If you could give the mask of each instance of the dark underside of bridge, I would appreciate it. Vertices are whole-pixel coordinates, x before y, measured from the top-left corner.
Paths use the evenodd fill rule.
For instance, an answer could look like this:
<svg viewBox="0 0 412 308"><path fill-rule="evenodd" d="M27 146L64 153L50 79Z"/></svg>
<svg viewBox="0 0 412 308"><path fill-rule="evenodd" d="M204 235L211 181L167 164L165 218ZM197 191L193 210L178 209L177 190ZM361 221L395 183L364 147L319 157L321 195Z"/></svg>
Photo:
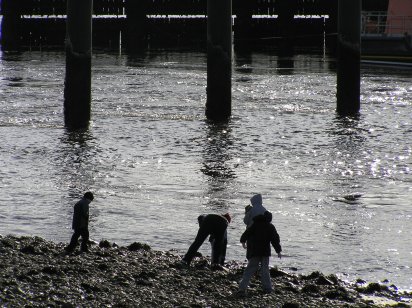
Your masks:
<svg viewBox="0 0 412 308"><path fill-rule="evenodd" d="M202 48L206 46L207 21L207 0L93 0L93 44L95 48L115 49L123 48L135 50L151 47L181 47ZM334 47L336 43L338 0L232 0L234 48L259 48L285 46L312 46L321 48L325 44ZM3 50L23 49L63 49L64 45L66 25L65 18L67 0L1 0L1 12L3 16L1 45ZM366 11L387 11L388 0L363 0L362 9Z"/></svg>

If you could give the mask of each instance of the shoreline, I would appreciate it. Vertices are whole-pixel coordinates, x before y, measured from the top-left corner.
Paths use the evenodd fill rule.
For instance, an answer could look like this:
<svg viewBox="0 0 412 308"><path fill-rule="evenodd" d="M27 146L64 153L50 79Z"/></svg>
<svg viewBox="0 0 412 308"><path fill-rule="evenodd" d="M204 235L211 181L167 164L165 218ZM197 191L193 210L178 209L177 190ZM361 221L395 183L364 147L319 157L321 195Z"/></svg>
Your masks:
<svg viewBox="0 0 412 308"><path fill-rule="evenodd" d="M239 298L236 293L245 266L239 262L230 261L225 264L225 270L210 271L210 259L200 256L194 259L191 267L182 266L180 262L182 256L173 251L155 251L149 245L135 242L127 246L121 246L105 241L90 246L90 252L82 254L77 252L70 254L64 254L65 243L55 243L39 237L0 235L0 305L7 307L36 306L67 307L155 307L347 307L412 307L412 292L400 291L393 285L389 286L373 282L369 283L359 280L354 283L348 283L341 280L334 275L325 275L320 272L314 272L308 275L288 273L273 266L270 271L274 290L271 294L263 294L259 280L252 280L247 297Z"/></svg>

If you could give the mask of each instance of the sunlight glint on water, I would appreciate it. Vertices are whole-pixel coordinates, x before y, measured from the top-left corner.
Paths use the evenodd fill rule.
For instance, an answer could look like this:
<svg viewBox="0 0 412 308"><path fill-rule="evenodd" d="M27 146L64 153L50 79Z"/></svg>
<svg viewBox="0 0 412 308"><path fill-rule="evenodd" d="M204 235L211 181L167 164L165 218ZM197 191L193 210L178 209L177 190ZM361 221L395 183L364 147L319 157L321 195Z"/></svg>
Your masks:
<svg viewBox="0 0 412 308"><path fill-rule="evenodd" d="M388 279L399 287L412 289L411 250L411 143L412 89L410 71L363 68L362 73L362 108L360 119L337 119L335 113L336 76L332 60L315 55L298 54L285 66L282 59L267 52L235 57L233 76L233 118L228 125L212 126L204 120L206 76L206 54L195 52L152 51L140 56L95 53L93 60L93 104L91 128L85 133L65 132L62 113L65 60L63 52L2 54L0 65L0 132L2 139L0 146L0 234L19 234L38 235L52 240L67 242L71 234L70 226L73 204L86 189L94 190L96 198L92 206L91 236L94 240L107 239L126 246L135 241L146 242L156 249L176 249L183 255L197 231L196 218L201 213L230 211L234 217L229 229L228 259L244 260L245 254L238 241L243 229L243 211L253 193L263 193L265 205L274 213L274 222L281 236L285 257L271 262L285 269L296 268L301 272L320 271L337 274L350 280L361 278L371 281ZM357 202L343 202L343 195L358 192L364 194ZM200 252L210 254L207 243Z"/></svg>

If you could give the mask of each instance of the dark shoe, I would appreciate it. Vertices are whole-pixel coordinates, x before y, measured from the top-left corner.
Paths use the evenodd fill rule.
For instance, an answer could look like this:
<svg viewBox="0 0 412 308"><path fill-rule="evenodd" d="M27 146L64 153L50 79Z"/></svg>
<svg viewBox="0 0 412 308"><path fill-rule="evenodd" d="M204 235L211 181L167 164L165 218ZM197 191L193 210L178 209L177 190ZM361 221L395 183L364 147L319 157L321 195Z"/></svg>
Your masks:
<svg viewBox="0 0 412 308"><path fill-rule="evenodd" d="M189 263L186 261L182 259L182 261L181 259L178 263L177 261L176 267L179 268L188 268L190 267L190 263Z"/></svg>
<svg viewBox="0 0 412 308"><path fill-rule="evenodd" d="M244 290L238 290L236 294L236 297L241 298L243 298L247 296L247 292Z"/></svg>
<svg viewBox="0 0 412 308"><path fill-rule="evenodd" d="M69 254L74 252L74 248L70 247L71 246L66 246L64 249L66 254Z"/></svg>
<svg viewBox="0 0 412 308"><path fill-rule="evenodd" d="M215 271L218 270L225 270L222 268L224 267L219 264L211 264L211 270Z"/></svg>
<svg viewBox="0 0 412 308"><path fill-rule="evenodd" d="M263 292L265 294L270 294L274 291L271 289L264 289Z"/></svg>

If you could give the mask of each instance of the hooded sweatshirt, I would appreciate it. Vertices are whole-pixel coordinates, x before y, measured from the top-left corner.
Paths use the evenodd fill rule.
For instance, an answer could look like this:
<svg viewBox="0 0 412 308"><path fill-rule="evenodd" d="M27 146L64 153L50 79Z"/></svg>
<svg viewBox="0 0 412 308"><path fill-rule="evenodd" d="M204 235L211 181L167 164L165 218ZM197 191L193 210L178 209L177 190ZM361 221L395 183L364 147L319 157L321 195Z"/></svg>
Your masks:
<svg viewBox="0 0 412 308"><path fill-rule="evenodd" d="M262 202L262 198L261 194L256 194L250 199L252 208L245 213L244 222L248 228L249 227L253 224L253 218L259 215L263 214L267 211L264 206L263 208Z"/></svg>
<svg viewBox="0 0 412 308"><path fill-rule="evenodd" d="M247 241L248 245L247 250L247 259L254 257L266 257L271 255L270 243L278 254L282 251L280 243L280 239L275 226L271 222L272 216L270 212L264 212L266 214L255 216L253 225L245 231L242 235L240 240L242 244Z"/></svg>

